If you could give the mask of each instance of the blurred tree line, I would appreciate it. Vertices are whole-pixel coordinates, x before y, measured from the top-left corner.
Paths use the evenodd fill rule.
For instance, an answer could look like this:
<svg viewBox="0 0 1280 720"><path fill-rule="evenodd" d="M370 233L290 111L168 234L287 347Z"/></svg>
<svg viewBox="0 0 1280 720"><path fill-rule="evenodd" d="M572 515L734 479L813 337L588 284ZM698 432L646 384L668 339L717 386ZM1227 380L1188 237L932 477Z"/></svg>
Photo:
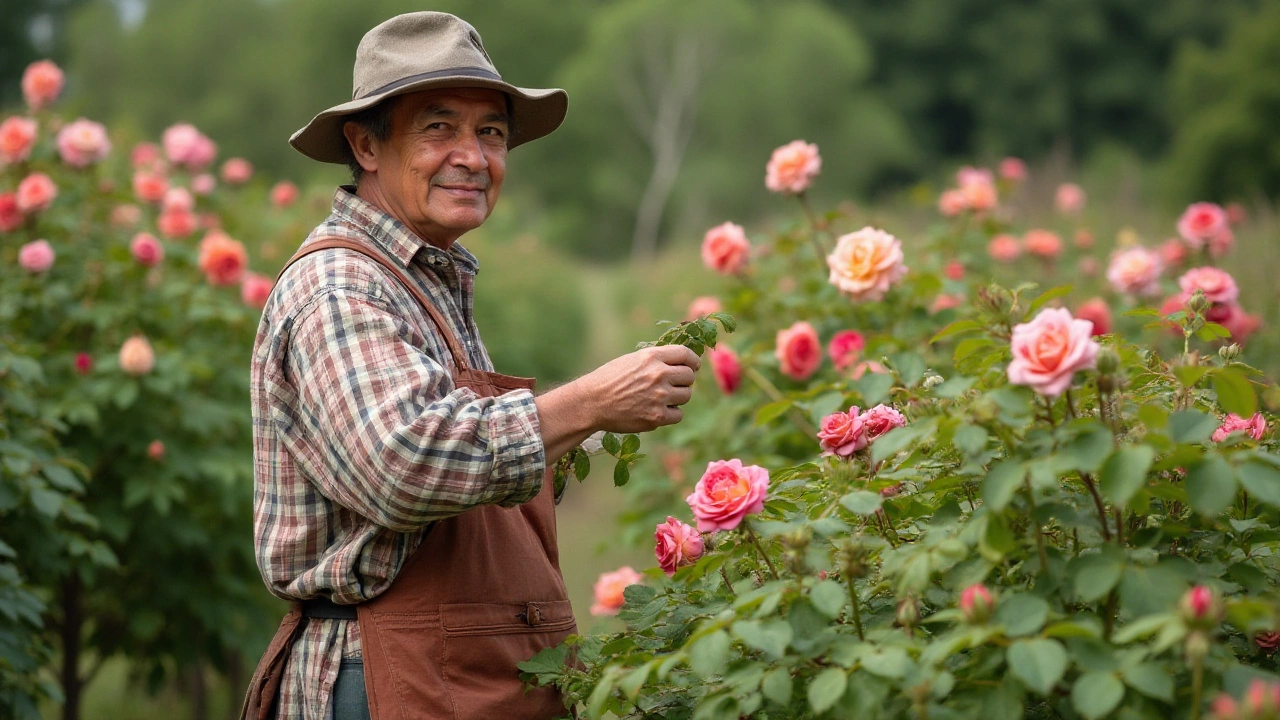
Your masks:
<svg viewBox="0 0 1280 720"><path fill-rule="evenodd" d="M1170 202L1280 196L1280 155L1268 126L1280 94L1274 85L1280 69L1274 37L1280 37L1280 0L1020 0L800 0L784 4L753 0L559 0L555 2L439 0L431 8L457 13L478 27L497 66L516 84L566 87L572 108L562 131L514 153L508 189L536 232L554 245L591 257L648 256L664 237L768 210L753 202L770 149L797 137L818 143L829 162L824 186L841 195L875 198L954 164L1015 154L1033 161L1054 152L1084 163L1100 149L1119 147L1160 169L1159 199ZM269 172L327 184L342 180L343 171L319 166L288 149L285 139L319 110L348 98L354 49L365 30L392 15L423 7L401 0L2 0L15 7L5 32L44 14L57 36L47 49L67 65L80 111L151 137L176 120L192 121L223 142L223 155L242 155ZM31 47L4 42L0 73L19 73ZM142 19L123 24L121 6L134 11Z"/></svg>

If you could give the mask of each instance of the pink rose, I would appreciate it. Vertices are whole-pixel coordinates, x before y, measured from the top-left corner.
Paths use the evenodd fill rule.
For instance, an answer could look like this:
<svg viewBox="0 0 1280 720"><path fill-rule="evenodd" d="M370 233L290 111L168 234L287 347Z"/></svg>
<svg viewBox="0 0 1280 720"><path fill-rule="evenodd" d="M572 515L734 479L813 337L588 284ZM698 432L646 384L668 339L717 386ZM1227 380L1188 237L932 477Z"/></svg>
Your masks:
<svg viewBox="0 0 1280 720"><path fill-rule="evenodd" d="M166 157L172 164L191 166L193 159L198 157L202 151L199 147L202 135L194 126L186 123L179 123L167 128L162 135L162 143Z"/></svg>
<svg viewBox="0 0 1280 720"><path fill-rule="evenodd" d="M971 211L977 213L986 212L996 207L998 200L998 194L994 185L989 179L984 182L970 182L966 184L962 184L960 190L964 197L966 208Z"/></svg>
<svg viewBox="0 0 1280 720"><path fill-rule="evenodd" d="M1095 242L1095 237L1092 232L1085 228L1081 228L1076 231L1074 238L1074 243L1077 248L1084 249L1088 249L1092 248Z"/></svg>
<svg viewBox="0 0 1280 720"><path fill-rule="evenodd" d="M202 173L192 178L191 185L191 190L196 194L202 196L208 196L216 189L216 179L212 174L206 173Z"/></svg>
<svg viewBox="0 0 1280 720"><path fill-rule="evenodd" d="M200 133L188 158L186 165L193 172L199 172L212 164L216 157L218 145L206 136Z"/></svg>
<svg viewBox="0 0 1280 720"><path fill-rule="evenodd" d="M722 306L720 300L713 296L700 296L695 298L690 304L686 314L686 321L692 321L704 317L712 313L722 311Z"/></svg>
<svg viewBox="0 0 1280 720"><path fill-rule="evenodd" d="M698 530L702 532L721 530L731 530L737 527L747 515L762 512L770 481L767 469L754 465L744 466L739 459L711 461L690 495L686 499L698 523Z"/></svg>
<svg viewBox="0 0 1280 720"><path fill-rule="evenodd" d="M942 192L939 198L938 207L941 214L946 217L954 217L968 209L968 200L963 190L957 189L949 189Z"/></svg>
<svg viewBox="0 0 1280 720"><path fill-rule="evenodd" d="M141 219L141 210L137 205L129 204L122 204L113 206L110 217L110 223L113 227L127 229L136 227Z"/></svg>
<svg viewBox="0 0 1280 720"><path fill-rule="evenodd" d="M23 214L29 214L47 209L57 196L57 187L48 175L41 173L32 173L23 179L19 184L16 195L17 207Z"/></svg>
<svg viewBox="0 0 1280 720"><path fill-rule="evenodd" d="M1158 294L1160 290L1159 279L1163 270L1163 262L1157 252L1138 246L1117 252L1112 257L1107 272L1107 278L1117 292L1141 296L1148 296Z"/></svg>
<svg viewBox="0 0 1280 720"><path fill-rule="evenodd" d="M19 263L22 268L30 273L36 274L45 272L53 266L56 254L50 244L44 238L22 245L19 251Z"/></svg>
<svg viewBox="0 0 1280 720"><path fill-rule="evenodd" d="M850 377L854 380L860 379L868 372L880 374L887 374L887 369L880 363L874 360L858 362L850 373Z"/></svg>
<svg viewBox="0 0 1280 720"><path fill-rule="evenodd" d="M1026 179L1027 171L1025 163L1021 159L1014 157L1006 157L999 163L999 173L1001 178L1010 182L1017 183Z"/></svg>
<svg viewBox="0 0 1280 720"><path fill-rule="evenodd" d="M1068 310L1061 308L1042 309L1031 322L1017 325L1013 328L1011 343L1013 359L1008 368L1010 383L1029 386L1042 395L1056 397L1070 387L1075 371L1094 368L1100 345L1091 339L1093 325L1090 321L1073 318Z"/></svg>
<svg viewBox="0 0 1280 720"><path fill-rule="evenodd" d="M1197 290L1202 291L1207 299L1213 303L1233 303L1237 301L1239 294L1239 290L1232 276L1223 270L1214 267L1206 266L1191 269L1187 271L1179 278L1178 283L1184 295L1188 298Z"/></svg>
<svg viewBox="0 0 1280 720"><path fill-rule="evenodd" d="M145 266L151 267L157 265L163 260L164 254L163 247L158 239L146 232L136 234L131 243L130 250L136 261Z"/></svg>
<svg viewBox="0 0 1280 720"><path fill-rule="evenodd" d="M270 192L270 200L273 205L279 208L284 208L290 206L296 201L299 192L297 187L294 183L287 181L280 181L273 186Z"/></svg>
<svg viewBox="0 0 1280 720"><path fill-rule="evenodd" d="M1194 249L1200 249L1219 235L1230 232L1228 217L1223 208L1214 203L1199 202L1189 205L1178 221L1177 228L1181 237Z"/></svg>
<svg viewBox="0 0 1280 720"><path fill-rule="evenodd" d="M601 574L593 588L595 602L590 609L590 614L598 616L607 616L616 615L625 603L624 591L626 587L642 583L642 576L629 566L624 566L615 571Z"/></svg>
<svg viewBox="0 0 1280 720"><path fill-rule="evenodd" d="M1074 215L1084 208L1086 197L1081 187L1073 183L1065 183L1058 186L1055 196L1055 206L1059 212L1069 215Z"/></svg>
<svg viewBox="0 0 1280 720"><path fill-rule="evenodd" d="M830 270L829 281L852 299L859 301L882 299L891 286L904 276L907 270L900 241L890 233L867 226L856 232L838 237L835 250L826 258Z"/></svg>
<svg viewBox="0 0 1280 720"><path fill-rule="evenodd" d="M1234 234L1229 226L1225 231L1209 239L1208 242L1209 253L1212 257L1217 258L1221 257L1227 253L1234 245Z"/></svg>
<svg viewBox="0 0 1280 720"><path fill-rule="evenodd" d="M1178 239L1169 239L1162 244L1159 251L1162 259L1166 266L1177 266L1182 264L1186 260L1187 254L1187 249L1184 243Z"/></svg>
<svg viewBox="0 0 1280 720"><path fill-rule="evenodd" d="M1075 314L1076 318L1090 322L1092 326L1091 336L1096 336L1108 334L1112 331L1112 315L1109 305L1101 298L1095 297L1085 302L1078 307Z"/></svg>
<svg viewBox="0 0 1280 720"><path fill-rule="evenodd" d="M24 221L24 215L18 204L16 193L0 193L0 232L10 232L16 229L22 225Z"/></svg>
<svg viewBox="0 0 1280 720"><path fill-rule="evenodd" d="M674 517L668 516L665 522L658 525L655 530L655 554L662 570L669 576L673 576L678 568L694 564L704 554L704 543L702 537L694 527L681 522Z"/></svg>
<svg viewBox="0 0 1280 720"><path fill-rule="evenodd" d="M34 110L39 110L48 106L57 98L63 88L64 80L64 73L57 65L47 59L31 63L25 70L21 82L22 91L27 104Z"/></svg>
<svg viewBox="0 0 1280 720"><path fill-rule="evenodd" d="M1228 220L1231 225L1238 225L1244 222L1247 216L1246 210L1240 202L1231 202L1226 206L1225 210L1227 214Z"/></svg>
<svg viewBox="0 0 1280 720"><path fill-rule="evenodd" d="M0 162L7 163L18 163L27 159L35 143L39 126L34 119L13 116L5 119L0 125Z"/></svg>
<svg viewBox="0 0 1280 720"><path fill-rule="evenodd" d="M81 118L61 128L57 135L56 144L62 160L69 165L80 168L99 162L107 156L111 148L105 127L99 123Z"/></svg>
<svg viewBox="0 0 1280 720"><path fill-rule="evenodd" d="M952 309L958 307L963 304L964 296L952 294L939 294L931 304L929 310L932 315L948 309Z"/></svg>
<svg viewBox="0 0 1280 720"><path fill-rule="evenodd" d="M837 412L827 416L822 421L817 435L824 456L834 455L840 457L847 458L866 447L869 441L865 425L865 417L861 415L858 406L853 406L846 412Z"/></svg>
<svg viewBox="0 0 1280 720"><path fill-rule="evenodd" d="M1245 312L1238 304L1214 304L1206 314L1206 319L1222 326L1230 332L1230 339L1234 342L1242 344L1255 332L1261 327L1261 317Z"/></svg>
<svg viewBox="0 0 1280 720"><path fill-rule="evenodd" d="M178 187L167 189L161 201L161 208L162 212L190 212L194 210L195 202L191 192L184 188Z"/></svg>
<svg viewBox="0 0 1280 720"><path fill-rule="evenodd" d="M905 417L896 409L881 403L862 414L862 419L868 443L872 442L893 429L905 426L907 422Z"/></svg>
<svg viewBox="0 0 1280 720"><path fill-rule="evenodd" d="M804 380L815 372L822 362L822 348L816 331L808 322L798 321L789 328L777 333L775 353L783 373L796 380Z"/></svg>
<svg viewBox="0 0 1280 720"><path fill-rule="evenodd" d="M236 157L228 159L222 166L221 171L222 180L231 185L235 185L242 184L250 180L254 171L253 165L247 159Z"/></svg>
<svg viewBox="0 0 1280 720"><path fill-rule="evenodd" d="M194 232L196 228L196 217L192 212L181 210L163 211L157 219L157 226L161 233L168 238L173 239L185 238Z"/></svg>
<svg viewBox="0 0 1280 720"><path fill-rule="evenodd" d="M1212 442L1222 442L1233 432L1246 432L1253 440L1261 440L1266 432L1267 424L1261 413L1255 413L1250 419L1245 419L1231 412L1224 418L1221 426L1213 432L1211 438Z"/></svg>
<svg viewBox="0 0 1280 720"><path fill-rule="evenodd" d="M984 168L976 168L972 166L963 166L956 173L956 182L961 188L975 184L982 184L989 185L993 183L994 179L991 171Z"/></svg>
<svg viewBox="0 0 1280 720"><path fill-rule="evenodd" d="M1007 234L999 234L992 238L987 247L988 254L996 261L1004 263L1013 262L1021 253L1021 246L1019 240L1014 236Z"/></svg>
<svg viewBox="0 0 1280 720"><path fill-rule="evenodd" d="M242 280L241 289L242 302L259 310L264 308L273 286L273 281L268 277L247 271Z"/></svg>
<svg viewBox="0 0 1280 720"><path fill-rule="evenodd" d="M160 148L153 143L145 142L136 144L130 153L131 163L136 170L141 170L156 171L160 169L156 167L160 160Z"/></svg>
<svg viewBox="0 0 1280 720"><path fill-rule="evenodd" d="M724 394L734 394L741 384L742 371L739 358L729 347L716 347L708 350L708 357L717 385Z"/></svg>
<svg viewBox="0 0 1280 720"><path fill-rule="evenodd" d="M78 352L75 357L74 364L76 372L81 375L88 375L92 370L94 363L92 356L84 352Z"/></svg>
<svg viewBox="0 0 1280 720"><path fill-rule="evenodd" d="M1180 602L1180 609L1185 620L1194 625L1215 624L1221 620L1222 608L1215 592L1206 585L1197 585L1186 592Z"/></svg>
<svg viewBox="0 0 1280 720"><path fill-rule="evenodd" d="M158 203L164 198L168 190L168 180L162 175L144 171L136 171L133 178L133 187L135 195L142 201L152 203Z"/></svg>
<svg viewBox="0 0 1280 720"><path fill-rule="evenodd" d="M854 330L841 330L834 334L828 345L828 354L837 370L843 370L853 364L858 358L861 352L865 347L865 340L862 334Z"/></svg>
<svg viewBox="0 0 1280 720"><path fill-rule="evenodd" d="M119 363L122 370L127 374L135 376L145 375L153 369L155 360L154 353L150 344L143 335L134 335L125 341L119 352Z"/></svg>
<svg viewBox="0 0 1280 720"><path fill-rule="evenodd" d="M1064 247L1060 238L1055 232L1042 229L1031 229L1024 235L1023 245L1028 253L1048 259L1054 259L1061 255Z"/></svg>
<svg viewBox="0 0 1280 720"><path fill-rule="evenodd" d="M965 267L960 261L956 260L949 261L944 269L944 273L947 278L953 280L958 281L963 279L965 272Z"/></svg>
<svg viewBox="0 0 1280 720"><path fill-rule="evenodd" d="M705 233L701 249L702 259L706 267L719 273L729 275L739 272L746 263L750 252L750 245L742 227L731 222L727 222L712 228Z"/></svg>
<svg viewBox="0 0 1280 720"><path fill-rule="evenodd" d="M804 192L821 170L821 159L816 145L808 144L801 140L797 140L774 150L767 165L765 183L768 190L778 193L799 194Z"/></svg>
<svg viewBox="0 0 1280 720"><path fill-rule="evenodd" d="M983 585L979 583L967 587L962 591L959 603L959 609L967 622L975 624L985 623L990 617L995 605L994 600L989 590Z"/></svg>
<svg viewBox="0 0 1280 720"><path fill-rule="evenodd" d="M165 446L163 442L157 439L152 441L148 446L147 451L148 457L154 461L162 461L165 455Z"/></svg>
<svg viewBox="0 0 1280 720"><path fill-rule="evenodd" d="M1243 712L1240 720L1250 720L1274 717L1276 712L1280 707L1280 683L1271 682L1258 678L1253 678L1250 682L1243 699ZM1229 720L1237 720L1235 717Z"/></svg>
<svg viewBox="0 0 1280 720"><path fill-rule="evenodd" d="M198 265L211 284L225 286L239 283L247 267L247 254L242 244L220 231L212 231L203 238L200 245Z"/></svg>

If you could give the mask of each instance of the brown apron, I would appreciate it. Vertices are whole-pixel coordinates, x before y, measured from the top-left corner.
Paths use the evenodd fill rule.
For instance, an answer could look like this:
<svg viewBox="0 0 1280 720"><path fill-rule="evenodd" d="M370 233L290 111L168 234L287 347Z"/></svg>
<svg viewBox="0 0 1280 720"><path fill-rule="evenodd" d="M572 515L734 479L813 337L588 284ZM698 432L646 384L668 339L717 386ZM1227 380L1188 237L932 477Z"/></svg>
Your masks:
<svg viewBox="0 0 1280 720"><path fill-rule="evenodd" d="M552 479L549 470L541 491L533 500L514 508L485 505L435 523L384 593L357 606L366 687L372 720L464 720L469 719L540 720L568 715L559 694L549 687L526 692L515 665L560 642L577 629L559 566ZM386 266L417 298L446 341L453 361L451 370L455 384L487 398L534 386L534 380L469 368L465 352L438 309L423 292L379 252L353 240L324 237L300 248L281 271L310 252L336 247L353 249ZM275 700L292 644L305 623L297 603L283 621L255 671L240 718L263 720L274 717Z"/></svg>

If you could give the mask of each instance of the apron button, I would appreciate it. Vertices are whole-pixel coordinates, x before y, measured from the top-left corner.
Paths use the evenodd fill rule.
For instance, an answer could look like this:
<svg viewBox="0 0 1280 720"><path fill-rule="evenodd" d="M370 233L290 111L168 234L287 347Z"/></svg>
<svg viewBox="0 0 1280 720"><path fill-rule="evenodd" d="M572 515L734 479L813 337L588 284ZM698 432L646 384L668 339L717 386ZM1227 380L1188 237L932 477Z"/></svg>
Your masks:
<svg viewBox="0 0 1280 720"><path fill-rule="evenodd" d="M532 627L536 627L542 624L541 608L535 603L530 602L526 604L526 609L522 612L517 614L517 618L523 621L528 625Z"/></svg>

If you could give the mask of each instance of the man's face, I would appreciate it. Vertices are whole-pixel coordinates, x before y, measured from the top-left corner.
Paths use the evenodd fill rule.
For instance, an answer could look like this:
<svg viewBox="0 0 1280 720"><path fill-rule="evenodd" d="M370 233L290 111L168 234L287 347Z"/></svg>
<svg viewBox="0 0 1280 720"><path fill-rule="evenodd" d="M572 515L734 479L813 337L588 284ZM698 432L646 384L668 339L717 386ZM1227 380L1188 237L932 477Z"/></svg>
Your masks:
<svg viewBox="0 0 1280 720"><path fill-rule="evenodd" d="M504 179L509 123L504 96L498 91L473 88L425 90L400 97L392 111L392 135L385 141L374 141L373 150L377 160L376 180L381 197L391 207L385 208L425 239L444 248L466 232L480 226L493 210Z"/></svg>

